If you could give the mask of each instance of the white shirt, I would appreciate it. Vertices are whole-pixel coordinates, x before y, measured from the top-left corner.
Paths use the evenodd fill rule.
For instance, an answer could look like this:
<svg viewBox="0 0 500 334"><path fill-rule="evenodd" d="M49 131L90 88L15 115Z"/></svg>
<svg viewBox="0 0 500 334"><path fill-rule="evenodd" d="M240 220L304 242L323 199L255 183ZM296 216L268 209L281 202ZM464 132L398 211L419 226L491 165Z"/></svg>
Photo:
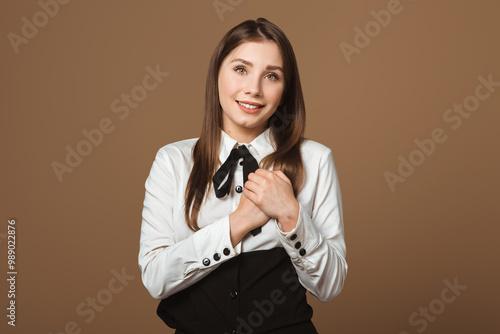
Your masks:
<svg viewBox="0 0 500 334"><path fill-rule="evenodd" d="M198 218L199 231L194 232L189 229L184 218L184 199L186 186L192 167L191 151L197 140L193 138L169 144L159 149L145 184L146 189L142 217L139 260L143 283L154 298L163 299L197 282L215 270L220 264L245 252L283 247L290 257L302 285L322 302L332 300L342 289L348 266L345 260L346 249L344 240L341 197L338 179L331 150L322 144L305 138L301 150L305 173L304 185L297 198L300 207L297 225L292 231L285 233L274 218L262 226L262 232L255 236L249 234L233 248L230 237L229 215L238 207L241 194L234 190L238 185L243 186L243 167L237 163L230 193L222 199L217 198L212 188L201 208ZM246 146L258 162L274 150L271 142L270 129L266 130ZM222 164L227 158L231 150L241 144L222 131L219 160Z"/></svg>

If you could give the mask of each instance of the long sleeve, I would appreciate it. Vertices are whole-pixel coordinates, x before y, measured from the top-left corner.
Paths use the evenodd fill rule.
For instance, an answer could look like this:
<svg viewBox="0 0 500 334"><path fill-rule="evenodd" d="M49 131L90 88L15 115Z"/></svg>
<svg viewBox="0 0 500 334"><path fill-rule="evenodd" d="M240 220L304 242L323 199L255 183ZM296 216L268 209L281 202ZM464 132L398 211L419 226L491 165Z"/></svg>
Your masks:
<svg viewBox="0 0 500 334"><path fill-rule="evenodd" d="M276 224L281 243L289 255L296 270L301 284L322 302L326 302L334 298L342 290L348 267L345 259L346 251L343 229L343 220L341 196L338 179L331 150L329 148L321 159L317 170L308 172L318 177L314 183L314 188L308 196L313 196L312 204L310 209L301 203L299 198L300 211L297 226L291 231L286 233L282 231L278 223Z"/></svg>
<svg viewBox="0 0 500 334"><path fill-rule="evenodd" d="M179 182L179 162L180 158L178 150L167 147L158 152L145 185L146 190L142 215L139 260L143 283L154 298L163 299L195 283L210 273L222 263L240 254L240 244L233 248L230 240L229 221L228 216L223 217L183 239L179 241L179 226L185 226L185 221L174 223L182 217L174 209L176 198L181 194Z"/></svg>
<svg viewBox="0 0 500 334"><path fill-rule="evenodd" d="M158 151L147 179L142 218L139 257L139 263L143 283L154 298L164 299L194 284L212 272L222 263L244 253L283 247L291 259L301 284L321 301L325 302L334 298L342 289L347 270L340 188L331 150L327 147L311 140L304 140L301 150L306 175L303 187L297 198L300 207L297 225L293 231L284 233L275 219L262 226L262 232L255 237L249 235L233 248L230 238L229 216L237 207L240 201L243 176L242 166L237 164L230 193L223 198L218 198L211 192L203 203L198 216L199 231L193 232L187 226L184 216L184 195L188 178L192 169L191 151L197 139L189 139L164 146ZM274 151L268 130L248 145L251 152L259 160ZM222 137L219 159L223 162L237 142L222 131Z"/></svg>

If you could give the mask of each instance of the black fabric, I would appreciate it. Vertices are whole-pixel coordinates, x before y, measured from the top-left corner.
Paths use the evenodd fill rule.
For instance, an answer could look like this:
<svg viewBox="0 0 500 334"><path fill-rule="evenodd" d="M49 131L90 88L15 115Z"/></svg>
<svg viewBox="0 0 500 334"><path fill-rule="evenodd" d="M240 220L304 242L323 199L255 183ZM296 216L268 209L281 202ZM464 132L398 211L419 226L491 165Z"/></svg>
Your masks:
<svg viewBox="0 0 500 334"><path fill-rule="evenodd" d="M236 330L238 334L316 334L317 332L311 321L313 312L306 299L306 290L299 282L296 272L286 251L282 247L273 249L244 253L222 264L206 277L195 284L161 301L156 312L159 316L170 328L176 328L176 334L232 334Z"/></svg>
<svg viewBox="0 0 500 334"><path fill-rule="evenodd" d="M215 193L217 198L221 198L229 194L232 183L235 168L239 160L242 159L243 171L243 185L247 182L249 174L256 171L259 167L259 166L256 160L248 150L244 144L231 150L229 156L214 175L213 180ZM258 227L251 231L254 236L261 232L261 227Z"/></svg>
<svg viewBox="0 0 500 334"><path fill-rule="evenodd" d="M235 168L238 161L243 158L243 166L244 184L248 179L248 174L259 168L257 161L248 150L245 145L242 145L237 148L232 149L229 156L214 175L213 179L215 192L217 198L221 198L229 194Z"/></svg>

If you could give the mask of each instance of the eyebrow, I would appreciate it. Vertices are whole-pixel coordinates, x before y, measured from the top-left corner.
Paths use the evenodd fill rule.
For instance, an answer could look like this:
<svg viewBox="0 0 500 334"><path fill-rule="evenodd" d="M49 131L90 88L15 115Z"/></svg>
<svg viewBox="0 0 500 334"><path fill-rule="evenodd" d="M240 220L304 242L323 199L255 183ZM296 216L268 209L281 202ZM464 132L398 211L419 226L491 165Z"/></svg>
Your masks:
<svg viewBox="0 0 500 334"><path fill-rule="evenodd" d="M251 67L253 67L253 63L244 59L240 58L235 58L229 63L238 62L242 62L242 63ZM267 65L266 70L280 70L283 74L284 72L284 71L282 67L275 65Z"/></svg>

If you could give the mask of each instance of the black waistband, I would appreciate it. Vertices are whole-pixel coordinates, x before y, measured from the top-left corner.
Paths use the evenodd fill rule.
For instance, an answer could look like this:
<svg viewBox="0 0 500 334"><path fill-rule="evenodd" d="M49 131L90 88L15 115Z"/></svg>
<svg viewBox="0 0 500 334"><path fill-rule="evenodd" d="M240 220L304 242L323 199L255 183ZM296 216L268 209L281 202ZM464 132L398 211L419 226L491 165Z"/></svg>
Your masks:
<svg viewBox="0 0 500 334"><path fill-rule="evenodd" d="M312 315L312 308L307 304L306 291L299 282L297 275L288 255L283 248L244 253L222 264L205 278L193 285L161 301L156 312L169 327L177 329L176 334L230 334L234 333L245 334L267 333L272 334L312 334L317 333L311 321Z"/></svg>

